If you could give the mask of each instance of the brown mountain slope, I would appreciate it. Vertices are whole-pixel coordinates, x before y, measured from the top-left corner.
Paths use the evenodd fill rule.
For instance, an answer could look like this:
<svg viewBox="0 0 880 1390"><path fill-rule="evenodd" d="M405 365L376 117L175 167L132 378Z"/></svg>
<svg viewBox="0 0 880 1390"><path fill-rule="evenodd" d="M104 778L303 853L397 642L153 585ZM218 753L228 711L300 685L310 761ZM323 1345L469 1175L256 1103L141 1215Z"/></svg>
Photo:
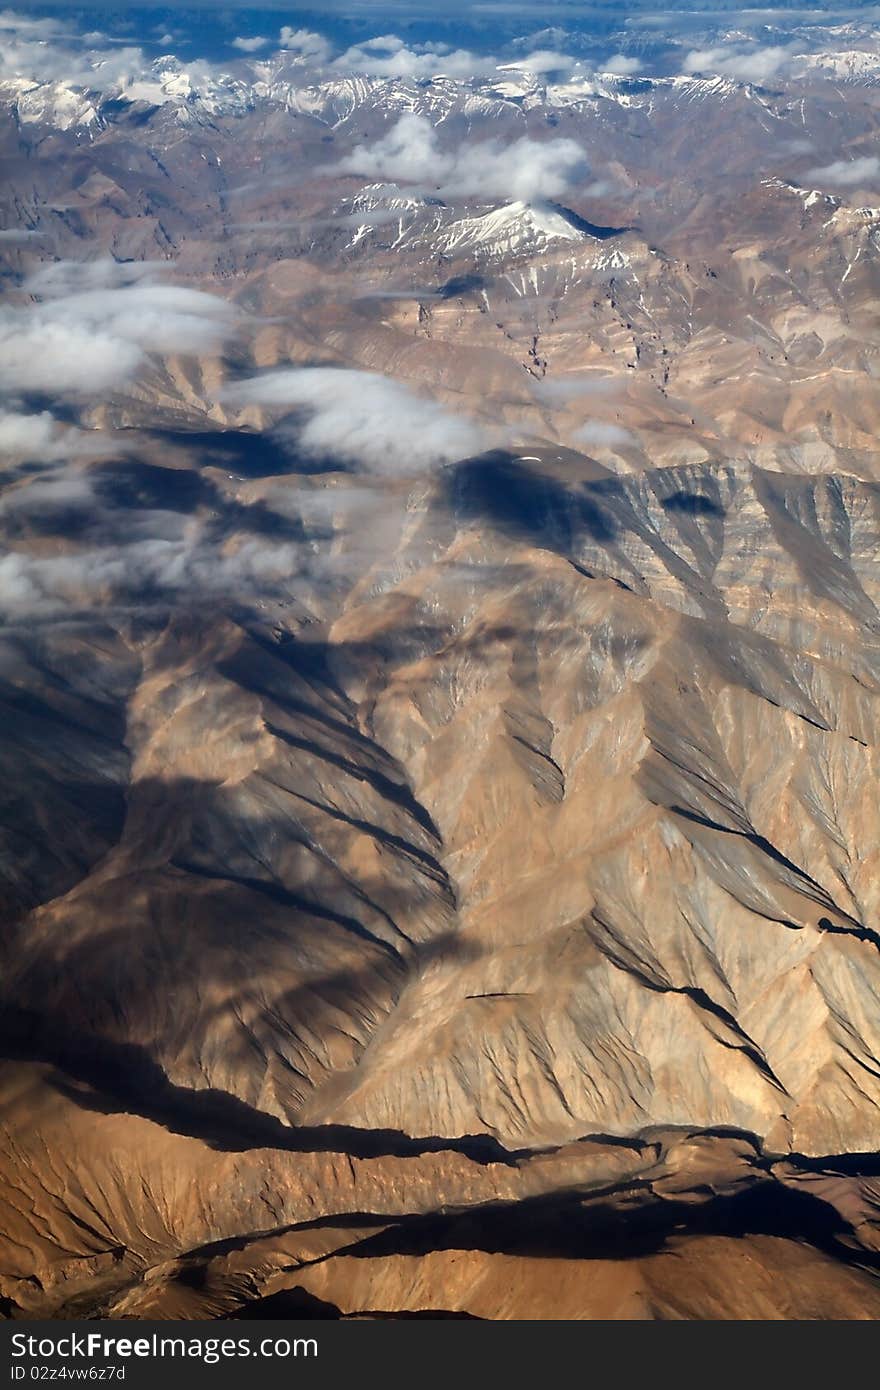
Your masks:
<svg viewBox="0 0 880 1390"><path fill-rule="evenodd" d="M713 1315L711 1302L667 1288L660 1236L678 1209L644 1172L651 1125L744 1136L697 1141L713 1177L675 1176L684 1200L708 1209L685 1228L696 1271L736 1226L713 1170L734 1143L734 1185L757 1243L740 1315L792 1316L759 1289L796 1256L759 1195L770 1181L815 1194L804 1154L830 1174L837 1155L872 1150L877 1126L877 874L873 827L877 740L876 488L844 478L792 484L753 469L671 470L621 480L563 470L550 454L537 464L494 454L448 469L399 516L399 536L319 622L200 612L77 627L77 662L58 628L15 632L6 701L18 735L9 743L7 786L19 788L7 845L29 844L9 907L5 1048L12 1060L7 1165L15 1233L4 1276L13 1310L44 1312L82 1294L90 1308L151 1272L117 1311L227 1309L280 1288L274 1231L333 1216L370 1259L337 1258L295 1283L344 1310L454 1306L481 1316L523 1315L507 1299L504 1259L530 1251L530 1193L560 1213L541 1237L555 1260L585 1259L582 1315ZM818 1253L802 1280L821 1302L828 1261L874 1245L870 1176L818 1187L804 1232ZM633 1212L635 1246L597 1305L589 1291L589 1248L603 1224L585 1216L583 1251L570 1250L568 1204L582 1207L582 1153L601 1166L602 1212ZM448 1287L443 1245L485 1252L463 1263L468 1294L444 1303L429 1260L411 1286L407 1251L357 1232L359 1212L400 1222L411 1212L436 1213L418 1237ZM245 1242L231 1276L213 1253L193 1255L217 1303L178 1303L175 1258L230 1239ZM520 1203L499 1221L504 1235L444 1233L445 1210L497 1198ZM834 1288L840 1315L868 1315L874 1287L858 1274ZM105 840L79 841L102 807ZM25 1274L38 1257L41 1294ZM535 1298L526 1262L522 1299Z"/></svg>

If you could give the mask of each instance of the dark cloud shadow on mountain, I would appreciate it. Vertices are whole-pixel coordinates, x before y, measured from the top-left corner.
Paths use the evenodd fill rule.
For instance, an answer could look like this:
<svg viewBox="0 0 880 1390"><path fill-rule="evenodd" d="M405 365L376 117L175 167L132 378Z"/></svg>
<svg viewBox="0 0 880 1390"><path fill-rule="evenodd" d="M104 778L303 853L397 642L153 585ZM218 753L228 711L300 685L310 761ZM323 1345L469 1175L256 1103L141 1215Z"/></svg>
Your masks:
<svg viewBox="0 0 880 1390"><path fill-rule="evenodd" d="M195 468L164 467L130 457L97 464L89 473L90 493L66 498L61 484L56 498L41 491L31 506L26 488L16 495L16 507L7 509L2 518L2 534L9 540L56 537L93 544L121 546L128 542L163 536L161 513L177 517L199 516L205 524L203 543L208 545L237 532L273 541L298 543L330 536L326 529L311 522L308 527L294 511L287 515L260 499L245 503L226 493L210 475Z"/></svg>
<svg viewBox="0 0 880 1390"><path fill-rule="evenodd" d="M870 928L865 927L860 924L853 927L845 927L834 923L828 918L823 916L818 919L817 925L821 931L832 934L852 936L856 939L869 943L880 949L880 933Z"/></svg>
<svg viewBox="0 0 880 1390"><path fill-rule="evenodd" d="M677 490L661 500L661 506L668 512L673 512L695 517L701 516L722 518L725 514L725 510L720 503L704 494Z"/></svg>
<svg viewBox="0 0 880 1390"><path fill-rule="evenodd" d="M133 102L123 97L105 97L100 103L98 109L102 118L112 121L117 129L126 126L135 128L147 125L161 111L161 107L143 102Z"/></svg>
<svg viewBox="0 0 880 1390"><path fill-rule="evenodd" d="M711 557L703 545L693 563L669 543L643 510L630 482L604 469L595 461L581 455L579 469L590 470L587 477L558 477L559 463L534 464L506 451L495 451L457 463L444 471L444 502L458 521L482 523L510 539L551 551L566 559L588 579L606 571L620 587L645 594L648 590L643 571L630 544L622 544L624 537L651 551L674 578L689 590L707 617L720 622L726 620L726 607L710 581ZM714 501L681 500L693 496L685 492L669 509L670 516L678 515L680 526L695 528L698 515L708 517L708 525L718 527ZM596 555L597 546L609 554Z"/></svg>
<svg viewBox="0 0 880 1390"><path fill-rule="evenodd" d="M40 504L33 507L22 505L3 516L0 529L3 539L11 542L37 538L45 539L62 537L68 540L85 540L99 535L102 527L93 507L83 502L54 502L50 500L41 500Z"/></svg>
<svg viewBox="0 0 880 1390"><path fill-rule="evenodd" d="M125 819L125 792L121 778L112 775L121 771L125 756L119 750L110 750L116 767L108 766L106 781L90 783L51 777L41 770L33 774L26 790L19 784L7 784L0 794L0 851L7 867L0 876L0 921L12 921L45 901L74 887L118 840ZM46 836L46 823L50 820L54 833ZM12 729L7 723L5 738L13 737Z"/></svg>
<svg viewBox="0 0 880 1390"><path fill-rule="evenodd" d="M352 1035L367 1038L410 978L439 963L472 960L476 947L456 932L454 890L438 858L439 832L392 756L357 728L346 698L334 681L323 643L278 642L242 630L242 648L225 669L226 679L276 702L288 729L266 728L280 750L278 763L260 770L247 794L218 780L142 778L129 784L127 761L113 786L105 786L106 740L82 736L81 762L94 770L71 799L59 773L52 774L54 746L78 748L63 716L94 722L101 714L67 689L59 713L40 714L47 697L13 688L11 713L24 709L19 741L26 751L17 782L38 805L29 822L25 806L9 805L10 820L25 827L35 849L27 907L61 895L86 878L96 858L124 840L136 862L145 853L130 907L120 907L118 882L111 871L68 908L59 907L44 943L36 942L26 918L13 931L30 948L3 1016L7 1054L57 1066L58 1084L83 1106L115 1112L128 1110L222 1148L277 1147L362 1154L430 1152L450 1145L433 1135L421 1140L315 1126L301 1132L215 1088L205 1093L172 1084L151 1049L169 990L192 994L192 1028L208 1035L219 1019L228 1018L227 1059L253 1057L249 1030L236 1026L232 1005L250 972L272 983L258 1017L277 1040L278 1057L296 1056L300 1038L338 1030L340 1009L358 1020ZM340 835L374 838L384 857L382 871L345 869L333 854ZM192 650L189 622L177 616L167 629L169 671ZM60 827L71 826L93 849L56 867ZM353 803L325 792L319 766L329 767L328 787L347 777L363 786ZM308 1067L289 1086L293 1114L313 1083ZM449 1142L477 1158L495 1149ZM119 737L118 709L106 726Z"/></svg>
<svg viewBox="0 0 880 1390"><path fill-rule="evenodd" d="M506 451L494 451L456 464L445 472L447 501L457 519L486 522L509 538L551 550L570 559L580 533L602 544L613 543L619 529L616 520L595 495L599 490L595 484L574 483L566 485L548 473L535 471Z"/></svg>
<svg viewBox="0 0 880 1390"><path fill-rule="evenodd" d="M173 1083L159 1058L167 998L172 990L187 1022L194 1049L223 1029L225 1063L249 1088L270 1054L281 1062L283 1107L292 1116L325 1076L321 1067L298 1069L297 1058L312 1055L316 1038L335 1035L348 1014L353 1037L365 1041L393 1007L406 983L441 963L467 962L480 953L474 942L460 938L445 890L445 875L423 850L376 825L353 826L357 833L377 834L398 864L374 882L335 871L280 876L270 857L279 830L273 822L237 821L236 854L252 851L256 876L241 873L227 851L222 818L229 791L211 783L139 783L129 797L126 842L135 847L146 834L154 861L169 837L173 848L182 832L184 848L143 869L130 911L123 909L112 877L101 882L52 929L41 946L25 922L18 935L29 946L28 961L5 999L0 1022L0 1055L55 1067L54 1086L79 1107L104 1113L131 1113L227 1152L267 1147L294 1152L339 1152L355 1157L409 1156L449 1149L477 1162L513 1162L502 1146L488 1136L417 1136L317 1122L304 1126L288 1123L217 1086L195 1087ZM394 924L423 926L425 901L436 904L435 930L423 940L408 940ZM237 1012L252 994L251 978L265 996L255 1011ZM85 823L94 821L95 808L85 792L79 810ZM254 1039L261 1037L266 1051L254 1070ZM207 841L199 829L200 816L217 837ZM325 857L318 843L309 846L319 865ZM282 821L288 839L298 829Z"/></svg>
<svg viewBox="0 0 880 1390"><path fill-rule="evenodd" d="M288 475L314 475L329 471L341 471L338 464L299 455L290 441L279 442L272 433L233 429L227 430L193 431L153 428L139 432L156 443L168 445L192 455L194 464L201 467L216 467L243 479L252 479Z"/></svg>
<svg viewBox="0 0 880 1390"><path fill-rule="evenodd" d="M189 990L194 997L192 1029L210 1031L217 1019L236 1018L230 1001L239 997L249 972L273 982L264 1001L266 1029L280 1028L278 1056L296 1055L297 1039L339 1029L339 1008L364 1022L363 1036L390 1010L404 985L424 970L464 965L480 956L479 946L457 930L454 889L442 865L440 832L392 755L357 727L356 712L333 676L332 652L323 641L276 640L262 629L242 632L240 650L228 656L220 674L244 690L255 690L278 707L275 719L266 718L265 733L291 754L263 767L245 796L222 779L140 779L131 784L122 739L124 700L137 667L118 676L117 702L95 703L87 660L66 665L69 685L57 710L42 711L46 695L12 690L26 717L17 741L52 768L54 746L73 747L65 716L104 728L121 763L114 785L105 786L106 738L82 735L85 773L73 800L25 756L17 782L50 815L27 818L14 806L9 818L26 825L35 849L31 905L60 895L87 877L95 858L124 840L121 872L140 862L131 897L122 898L111 867L67 907L57 904L41 941L26 920L18 929L29 962L9 995L5 1020L7 1055L49 1063L59 1069L58 1085L84 1107L136 1113L220 1147L278 1147L363 1154L424 1152L451 1147L473 1157L505 1158L483 1142L376 1135L318 1125L301 1132L216 1087L206 1092L171 1083L153 1050L170 991L176 990L185 1017ZM342 869L333 850L340 835L371 836L383 854L381 871ZM200 645L191 619L177 615L166 629L168 672ZM60 825L77 828L94 851L55 870ZM231 1028L226 1058L252 1057L252 1036L244 1026ZM290 1088L291 1113L314 1081L303 1073ZM360 785L353 800L339 793L345 778ZM440 629L427 635L433 645L444 640Z"/></svg>
<svg viewBox="0 0 880 1390"><path fill-rule="evenodd" d="M195 859L180 856L172 859L169 865L185 874L207 879L220 884L234 885L266 897L278 905L291 911L333 923L363 940L375 944L376 939L356 918L338 911L316 899L297 892L272 878L260 878L239 874L233 871L198 863Z"/></svg>
<svg viewBox="0 0 880 1390"><path fill-rule="evenodd" d="M479 292L488 288L491 282L484 276L476 273L468 273L453 277L445 282L435 293L441 299L450 299Z"/></svg>
<svg viewBox="0 0 880 1390"><path fill-rule="evenodd" d="M268 731L291 747L307 753L360 781L368 783L375 791L404 810L425 830L436 839L440 839L436 828L424 808L416 805L410 789L405 783L395 781L379 769L342 754L313 738L305 738L289 732L271 724L267 724ZM414 846L407 846L407 852L425 858ZM356 823L349 818L351 825ZM386 836L385 843L390 843Z"/></svg>
<svg viewBox="0 0 880 1390"><path fill-rule="evenodd" d="M317 1297L300 1285L293 1286L250 1301L238 1310L226 1315L233 1320L267 1320L271 1319L322 1320L345 1320L349 1318L376 1320L483 1320L468 1312L431 1308L422 1308L416 1311L367 1308L353 1313L345 1313L336 1304ZM176 1275L174 1283L186 1283L186 1277L181 1273ZM197 1273L205 1277L207 1273L205 1266L196 1266Z"/></svg>
<svg viewBox="0 0 880 1390"><path fill-rule="evenodd" d="M101 465L93 471L95 491L100 500L117 512L166 511L187 515L199 512L207 513L209 518L208 540L212 533L218 538L237 531L275 540L301 542L315 533L307 530L300 517L285 515L260 500L244 504L227 495L209 475L195 469L166 468L134 459L129 459Z"/></svg>
<svg viewBox="0 0 880 1390"><path fill-rule="evenodd" d="M77 404L49 391L23 390L15 393L18 408L25 414L39 414L47 410L59 423L77 427L80 422L80 410Z"/></svg>
<svg viewBox="0 0 880 1390"><path fill-rule="evenodd" d="M46 464L36 461L27 461L4 470L4 482L16 481L28 477L44 477L47 472Z"/></svg>
<svg viewBox="0 0 880 1390"><path fill-rule="evenodd" d="M132 688L137 665L112 635L98 629L94 645L61 640L58 651L47 650L39 635L8 634L4 641L15 662L15 679L0 675L0 713L4 734L3 776L0 792L0 917L12 918L73 886L120 836L125 817L125 797L131 761L125 745L125 701ZM96 670L99 653L104 663Z"/></svg>

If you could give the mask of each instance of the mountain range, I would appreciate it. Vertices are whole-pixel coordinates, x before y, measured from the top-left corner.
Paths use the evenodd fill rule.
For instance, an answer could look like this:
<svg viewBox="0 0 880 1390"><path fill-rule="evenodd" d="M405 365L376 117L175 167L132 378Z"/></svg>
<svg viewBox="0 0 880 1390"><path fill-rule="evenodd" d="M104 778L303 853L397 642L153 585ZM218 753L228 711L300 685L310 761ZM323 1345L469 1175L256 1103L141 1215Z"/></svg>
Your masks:
<svg viewBox="0 0 880 1390"><path fill-rule="evenodd" d="M290 31L278 54L193 61L87 39L55 20L3 19L11 57L2 71L0 590L2 1022L0 1078L0 1294L6 1318L352 1317L869 1319L879 1314L880 987L880 488L877 302L880 297L880 54L867 19L790 34L780 56L720 18L718 29L657 53L636 29L596 65L556 37L492 55L371 38L338 53L326 36Z"/></svg>

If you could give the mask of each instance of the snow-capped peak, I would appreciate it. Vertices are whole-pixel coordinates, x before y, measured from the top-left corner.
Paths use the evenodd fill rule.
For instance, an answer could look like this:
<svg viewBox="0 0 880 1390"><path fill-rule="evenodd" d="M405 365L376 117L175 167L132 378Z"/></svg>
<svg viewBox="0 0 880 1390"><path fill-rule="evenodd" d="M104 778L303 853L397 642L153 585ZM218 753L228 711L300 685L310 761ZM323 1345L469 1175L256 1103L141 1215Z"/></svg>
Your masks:
<svg viewBox="0 0 880 1390"><path fill-rule="evenodd" d="M14 108L22 124L43 124L59 130L84 129L101 126L95 95L65 82L38 82L30 79L12 78L0 84L0 97L5 98Z"/></svg>
<svg viewBox="0 0 880 1390"><path fill-rule="evenodd" d="M449 224L434 240L446 256L468 252L484 256L505 256L540 251L553 240L582 241L586 234L578 225L577 219L546 203L529 203L515 201L488 212L459 219Z"/></svg>

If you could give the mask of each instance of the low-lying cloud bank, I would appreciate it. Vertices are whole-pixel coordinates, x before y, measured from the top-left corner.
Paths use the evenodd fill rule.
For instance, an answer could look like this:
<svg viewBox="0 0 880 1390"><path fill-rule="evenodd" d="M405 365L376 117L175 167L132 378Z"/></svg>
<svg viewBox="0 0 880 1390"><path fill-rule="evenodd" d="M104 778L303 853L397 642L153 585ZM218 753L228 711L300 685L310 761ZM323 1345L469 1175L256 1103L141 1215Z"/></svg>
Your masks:
<svg viewBox="0 0 880 1390"><path fill-rule="evenodd" d="M816 25L811 35L791 24L795 36L787 42L765 43L757 36L738 30L736 37L688 51L681 61L682 74L704 77L723 77L738 82L760 86L782 81L862 77L874 84L880 72L880 57L874 33L867 33L860 27L850 35L841 32L840 27Z"/></svg>
<svg viewBox="0 0 880 1390"><path fill-rule="evenodd" d="M103 91L122 87L143 74L149 63L140 47L112 45L100 34L82 35L73 23L56 16L39 19L11 10L0 11L0 81L23 78L39 82L62 81L69 85Z"/></svg>
<svg viewBox="0 0 880 1390"><path fill-rule="evenodd" d="M566 80L576 74L588 75L598 70L616 75L630 75L642 69L641 60L616 52L604 62L593 63L563 47L567 37L564 30L548 30L534 36L535 42L513 40L507 52L484 53L438 41L419 42L390 33L359 41L338 52L326 37L308 29L283 26L278 39L283 55L304 66L314 66L332 74L349 74L381 79L403 79L426 80L440 76L456 80L495 79L504 80L512 74Z"/></svg>
<svg viewBox="0 0 880 1390"><path fill-rule="evenodd" d="M111 390L131 379L144 367L150 354L208 355L219 352L241 323L237 308L216 296L192 289L158 283L156 267L146 263L124 264L102 259L83 265L65 262L50 265L35 274L24 286L37 302L0 309L0 374L7 392L85 397Z"/></svg>
<svg viewBox="0 0 880 1390"><path fill-rule="evenodd" d="M82 456L96 456L107 451L108 443L102 432L61 425L50 412L26 413L0 408L0 457L9 456L46 464Z"/></svg>
<svg viewBox="0 0 880 1390"><path fill-rule="evenodd" d="M22 552L8 552L0 558L0 612L9 621L46 617L123 604L142 605L146 596L156 598L177 596L195 599L220 595L238 599L262 591L265 585L287 584L297 573L302 563L300 546L269 544L251 538L227 549L205 545L199 535L182 540L149 539L122 546L111 546L58 556L34 555Z"/></svg>
<svg viewBox="0 0 880 1390"><path fill-rule="evenodd" d="M322 459L333 459L382 474L411 474L478 453L489 447L494 438L488 430L402 384L380 374L344 368L319 367L275 370L227 388L223 398L232 406L256 405L271 410L302 411L302 420L281 425L280 433L289 437L302 455Z"/></svg>
<svg viewBox="0 0 880 1390"><path fill-rule="evenodd" d="M510 70L541 76L569 76L576 71L591 72L593 67L569 52L542 48L512 56L485 54L439 42L408 42L394 34L377 35L339 50L327 37L310 29L283 25L276 35L235 36L229 45L242 65L250 61L258 79L288 68L307 68L329 75L343 74L384 79L428 79L441 75L461 80L500 77ZM161 85L167 58L152 59L140 45L118 45L100 33L81 34L72 23L53 19L35 20L12 10L0 11L0 80L23 78L39 82L59 82L87 90L160 102L174 98ZM176 75L188 78L190 88L217 88L235 80L222 64L196 58L179 63ZM625 73L637 70L637 61L615 54L607 70ZM173 35L164 35L173 47Z"/></svg>
<svg viewBox="0 0 880 1390"><path fill-rule="evenodd" d="M739 81L761 84L774 78L790 67L793 56L793 47L776 45L764 46L753 44L732 44L690 51L682 62L683 73L697 75L726 76Z"/></svg>
<svg viewBox="0 0 880 1390"><path fill-rule="evenodd" d="M157 104L173 103L187 110L202 103L209 112L245 111L261 98L287 105L293 92L310 84L351 77L380 81L424 82L438 79L483 84L500 91L525 93L538 84L590 83L598 76L625 79L639 73L668 77L678 73L726 77L739 82L758 83L845 74L850 71L876 79L880 69L880 55L863 21L847 39L833 24L790 25L790 42L767 42L782 26L769 30L758 11L731 35L719 16L703 32L702 46L687 50L688 34L676 35L668 17L640 14L627 19L628 45L639 51L585 55L583 36L555 27L504 44L492 53L387 32L343 47L317 31L286 24L273 33L230 35L228 61L222 62L173 52L181 33L161 35L169 50L157 57L143 45L119 42L99 32L81 33L73 23L57 18L35 19L12 10L0 11L0 84L12 82L21 119L40 122L47 104L38 91L43 83L78 92L86 105L88 121L97 121L101 97ZM667 43L656 43L657 29L667 29ZM639 28L650 37L639 44Z"/></svg>
<svg viewBox="0 0 880 1390"><path fill-rule="evenodd" d="M185 473L126 459L109 462L114 436L80 428L24 403L32 395L54 398L65 413L126 384L145 368L151 354L214 353L246 323L234 305L203 292L159 282L166 265L97 260L45 263L21 287L20 302L0 310L0 366L7 398L0 410L0 460L10 484L0 491L0 527L6 548L0 559L0 616L9 623L65 621L150 607L224 600L241 608L302 599L304 591L348 583L383 554L382 537L401 523L402 504L390 505L381 477L409 477L484 450L497 433L381 374L342 368L282 369L229 386L224 399L238 407L261 406L278 421L275 432L293 453L357 468L364 476L323 489L276 487L277 498L253 500L237 495L237 486L205 476L197 464ZM144 469L147 501L139 492ZM33 540L52 537L50 548Z"/></svg>
<svg viewBox="0 0 880 1390"><path fill-rule="evenodd" d="M572 441L586 447L606 447L613 450L634 445L638 442L630 431L612 422L606 422L596 419L588 419L572 433Z"/></svg>
<svg viewBox="0 0 880 1390"><path fill-rule="evenodd" d="M244 536L220 547L211 533L209 521L194 517L183 520L172 511L107 507L93 488L90 473L76 460L100 460L113 451L113 436L60 421L51 411L27 408L27 397L50 398L68 414L83 402L125 385L147 366L150 354L208 354L219 351L242 324L236 307L208 293L158 282L165 265L98 259L82 263L62 262L44 264L22 285L18 303L0 308L0 380L6 403L0 405L0 470L11 485L0 491L0 519L7 548L0 558L0 613L10 621L80 613L123 602L139 604L150 594L257 592L260 585L296 571L298 548ZM53 536L53 553L18 548L31 534Z"/></svg>
<svg viewBox="0 0 880 1390"><path fill-rule="evenodd" d="M880 179L880 156L862 156L850 160L842 159L835 161L830 164L812 169L807 177L822 186L854 187L861 185L876 185Z"/></svg>
<svg viewBox="0 0 880 1390"><path fill-rule="evenodd" d="M578 172L587 167L584 149L575 141L566 137L538 140L525 136L507 143L494 139L464 143L450 150L441 148L436 129L426 117L407 113L380 140L358 146L334 167L334 171L384 180L418 183L449 197L481 194L489 198L501 197L524 201L562 197Z"/></svg>

